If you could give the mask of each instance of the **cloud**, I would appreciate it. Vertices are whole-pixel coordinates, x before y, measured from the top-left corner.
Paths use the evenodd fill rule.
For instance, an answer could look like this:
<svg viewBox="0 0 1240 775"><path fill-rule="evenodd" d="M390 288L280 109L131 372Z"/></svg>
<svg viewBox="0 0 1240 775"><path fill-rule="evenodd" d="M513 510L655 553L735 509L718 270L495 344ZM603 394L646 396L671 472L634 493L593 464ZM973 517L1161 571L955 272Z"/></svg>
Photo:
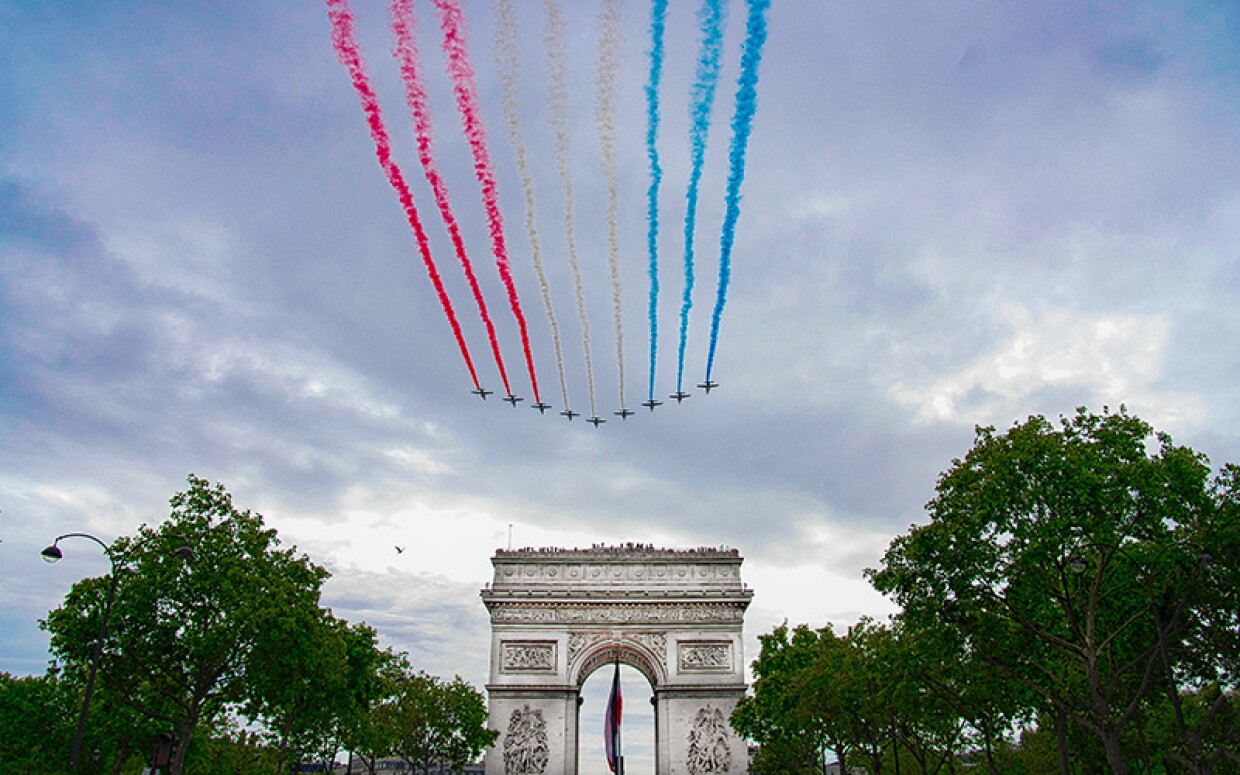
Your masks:
<svg viewBox="0 0 1240 775"><path fill-rule="evenodd" d="M190 470L221 483L332 572L324 600L434 672L486 678L487 619L478 597L495 547L514 545L586 546L599 541L740 547L755 594L747 640L785 618L817 625L891 610L860 579L893 535L921 517L938 472L969 447L971 426L1121 403L1219 461L1240 459L1239 305L1240 155L1234 9L1214 2L1187 12L1164 4L912 3L830 4L791 1L773 9L717 367L720 390L597 429L475 398L401 213L377 166L348 80L333 58L321 5L209 7L146 2L0 10L0 167L0 550L11 568L0 594L15 603L2 669L37 670L45 643L33 624L91 564L57 566L56 587L34 558L53 535L80 527L110 538L160 520ZM627 10L617 97L621 254L630 397L644 393L646 357L643 62L647 18ZM672 7L664 84L661 341L656 397L667 393L679 290L689 118L684 106L693 72L693 6ZM564 334L570 392L581 409L585 377L572 303L545 102L540 6L520 9L526 128L550 281ZM618 410L596 133L591 117L592 59L569 81L580 249L596 346L601 411ZM471 165L442 72L427 69L441 162L514 376L518 342L489 253ZM508 147L492 132L501 200L544 393L553 393L551 347L520 233L521 197ZM418 203L431 202L421 185L381 10L359 11L359 31ZM713 134L702 188L698 309L709 309L725 175L726 131ZM484 3L467 11L486 120L499 129L498 84L486 59L491 21ZM497 382L477 315L461 320L489 387ZM741 29L731 26L718 116L727 116ZM569 39L596 40L595 15L571 6ZM690 324L691 379L705 344L704 318ZM452 256L442 227L425 218L435 255ZM453 299L469 300L459 269L443 273Z"/></svg>
<svg viewBox="0 0 1240 775"><path fill-rule="evenodd" d="M1043 404L1042 396L1076 396L1079 405L1094 406L1126 404L1156 425L1172 430L1198 425L1206 419L1205 402L1198 396L1159 391L1156 386L1163 375L1171 321L1167 315L1094 315L1054 309L1035 312L1020 306L1011 306L1000 311L1010 334L1002 344L961 369L927 384L894 383L890 391L897 400L916 407L920 421L974 424L1000 423L1019 414L1023 408Z"/></svg>

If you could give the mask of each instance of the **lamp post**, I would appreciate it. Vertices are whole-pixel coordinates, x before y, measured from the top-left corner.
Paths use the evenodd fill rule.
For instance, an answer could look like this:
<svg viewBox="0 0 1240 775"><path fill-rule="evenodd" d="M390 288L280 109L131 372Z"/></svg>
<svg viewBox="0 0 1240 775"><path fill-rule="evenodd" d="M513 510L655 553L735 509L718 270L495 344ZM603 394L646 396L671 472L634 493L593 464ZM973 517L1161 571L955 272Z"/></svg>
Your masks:
<svg viewBox="0 0 1240 775"><path fill-rule="evenodd" d="M98 632L91 657L84 697L70 754L69 767L72 771L77 768L85 727L88 717L101 654L113 603L115 599L118 586L117 556L102 540L88 533L74 532L58 536L53 543L41 551L41 555L45 562L50 564L58 562L64 555L59 546L60 541L67 538L83 538L93 541L101 547L111 566L110 582ZM174 550L174 554L183 560L194 559L194 550L185 544Z"/></svg>
<svg viewBox="0 0 1240 775"><path fill-rule="evenodd" d="M99 660L118 583L116 557L105 543L93 535L85 533L69 533L57 537L53 543L40 552L43 558L48 563L58 562L64 556L58 544L62 539L74 537L83 538L96 542L101 548L111 564L110 582L101 620L99 632L96 638L90 664L84 697L70 754L69 769L76 769L96 678Z"/></svg>

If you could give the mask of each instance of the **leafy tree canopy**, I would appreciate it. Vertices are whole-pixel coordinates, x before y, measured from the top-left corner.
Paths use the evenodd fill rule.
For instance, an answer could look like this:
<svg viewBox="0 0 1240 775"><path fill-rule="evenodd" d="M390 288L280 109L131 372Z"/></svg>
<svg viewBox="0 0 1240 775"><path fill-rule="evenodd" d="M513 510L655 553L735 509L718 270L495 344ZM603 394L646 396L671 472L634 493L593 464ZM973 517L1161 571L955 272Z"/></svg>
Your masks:
<svg viewBox="0 0 1240 775"><path fill-rule="evenodd" d="M261 515L236 509L224 487L190 475L188 489L172 497L170 518L155 527L142 526L136 536L117 539L108 549L119 581L100 658L99 675L108 690L147 718L163 724L185 742L199 722L215 723L224 712L242 706L268 685L274 650L295 640L300 628L320 617L319 590L329 573L292 548L282 548L275 532L265 526ZM91 658L109 579L86 579L75 584L61 607L51 612L42 625L51 633L51 650L70 670L81 671ZM182 772L188 745L179 745L171 768L174 775Z"/></svg>
<svg viewBox="0 0 1240 775"><path fill-rule="evenodd" d="M874 586L903 605L902 619L910 627L952 631L963 653L982 660L1041 698L1041 706L1076 721L1098 739L1114 772L1128 772L1121 735L1154 691L1172 697L1199 681L1222 679L1236 652L1220 650L1236 633L1237 470L1229 465L1215 475L1205 457L1122 410L1095 414L1082 409L1057 425L1036 416L1002 433L978 427L973 448L942 475L928 509L931 521L892 541L879 570L869 572ZM1215 644L1203 652L1194 645ZM1192 757L1212 756L1198 749Z"/></svg>

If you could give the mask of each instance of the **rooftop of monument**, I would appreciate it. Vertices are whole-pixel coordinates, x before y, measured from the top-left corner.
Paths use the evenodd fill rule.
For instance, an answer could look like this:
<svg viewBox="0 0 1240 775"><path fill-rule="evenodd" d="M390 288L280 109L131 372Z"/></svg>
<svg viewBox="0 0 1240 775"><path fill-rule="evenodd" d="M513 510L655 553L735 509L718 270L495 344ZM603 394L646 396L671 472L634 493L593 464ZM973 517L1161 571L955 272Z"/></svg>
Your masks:
<svg viewBox="0 0 1240 775"><path fill-rule="evenodd" d="M493 560L544 560L567 561L616 560L653 560L692 561L725 559L741 560L739 549L726 547L701 547L682 549L656 547L652 544L630 543L615 545L595 544L588 548L530 547L515 549L497 549Z"/></svg>

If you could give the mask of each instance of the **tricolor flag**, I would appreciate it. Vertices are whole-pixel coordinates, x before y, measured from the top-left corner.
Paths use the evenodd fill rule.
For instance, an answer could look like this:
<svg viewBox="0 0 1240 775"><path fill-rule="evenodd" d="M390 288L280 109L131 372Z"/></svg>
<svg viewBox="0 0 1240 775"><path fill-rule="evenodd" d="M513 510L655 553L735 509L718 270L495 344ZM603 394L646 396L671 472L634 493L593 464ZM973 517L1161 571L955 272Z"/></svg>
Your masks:
<svg viewBox="0 0 1240 775"><path fill-rule="evenodd" d="M621 735L620 731L622 715L622 699L619 664L617 660L611 689L606 711L604 725L604 740L606 756L610 771L619 775L623 775L623 769L621 753Z"/></svg>

